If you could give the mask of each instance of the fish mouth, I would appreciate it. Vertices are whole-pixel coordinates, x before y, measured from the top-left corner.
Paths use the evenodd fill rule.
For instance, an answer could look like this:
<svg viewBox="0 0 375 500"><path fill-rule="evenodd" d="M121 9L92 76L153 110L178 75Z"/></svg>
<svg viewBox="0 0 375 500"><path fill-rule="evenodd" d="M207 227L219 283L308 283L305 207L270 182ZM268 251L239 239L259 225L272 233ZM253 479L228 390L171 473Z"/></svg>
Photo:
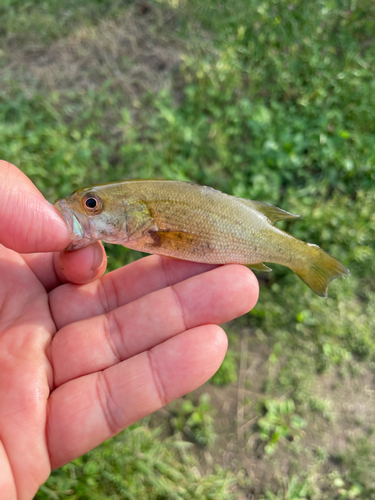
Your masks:
<svg viewBox="0 0 375 500"><path fill-rule="evenodd" d="M74 250L85 247L94 242L98 238L94 238L91 236L90 223L88 217L75 211L69 207L65 199L60 199L55 202L55 206L59 211L68 227L70 234L71 242L65 250Z"/></svg>

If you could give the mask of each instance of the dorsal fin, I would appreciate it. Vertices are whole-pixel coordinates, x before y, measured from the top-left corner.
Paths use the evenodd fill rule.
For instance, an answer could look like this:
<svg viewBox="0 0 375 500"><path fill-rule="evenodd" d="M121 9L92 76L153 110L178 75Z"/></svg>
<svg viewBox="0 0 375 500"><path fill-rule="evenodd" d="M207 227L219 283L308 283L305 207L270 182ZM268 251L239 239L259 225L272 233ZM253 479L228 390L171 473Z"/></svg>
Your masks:
<svg viewBox="0 0 375 500"><path fill-rule="evenodd" d="M239 201L248 206L260 212L266 216L272 224L273 223L281 220L290 219L294 219L300 217L290 213L284 210L267 203L263 202L250 200L239 198Z"/></svg>

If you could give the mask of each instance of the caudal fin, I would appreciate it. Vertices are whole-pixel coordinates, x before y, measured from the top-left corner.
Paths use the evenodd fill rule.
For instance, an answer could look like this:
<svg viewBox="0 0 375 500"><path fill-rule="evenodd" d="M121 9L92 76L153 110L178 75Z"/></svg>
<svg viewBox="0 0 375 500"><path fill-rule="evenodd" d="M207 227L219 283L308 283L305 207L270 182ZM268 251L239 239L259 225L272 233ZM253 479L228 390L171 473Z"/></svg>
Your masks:
<svg viewBox="0 0 375 500"><path fill-rule="evenodd" d="M304 257L298 265L289 267L315 292L315 293L323 297L327 297L327 289L330 282L335 278L350 274L348 269L336 259L332 257L318 246L313 244L308 243L305 248Z"/></svg>

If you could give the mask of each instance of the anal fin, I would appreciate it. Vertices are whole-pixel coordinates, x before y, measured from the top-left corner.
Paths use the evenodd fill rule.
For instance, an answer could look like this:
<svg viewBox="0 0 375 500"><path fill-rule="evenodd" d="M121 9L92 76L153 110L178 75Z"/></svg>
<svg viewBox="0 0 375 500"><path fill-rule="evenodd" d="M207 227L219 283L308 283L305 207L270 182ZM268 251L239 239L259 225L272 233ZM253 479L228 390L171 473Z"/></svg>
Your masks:
<svg viewBox="0 0 375 500"><path fill-rule="evenodd" d="M248 267L253 270L268 272L272 271L272 269L267 266L263 263L258 263L254 264L250 264L246 267Z"/></svg>

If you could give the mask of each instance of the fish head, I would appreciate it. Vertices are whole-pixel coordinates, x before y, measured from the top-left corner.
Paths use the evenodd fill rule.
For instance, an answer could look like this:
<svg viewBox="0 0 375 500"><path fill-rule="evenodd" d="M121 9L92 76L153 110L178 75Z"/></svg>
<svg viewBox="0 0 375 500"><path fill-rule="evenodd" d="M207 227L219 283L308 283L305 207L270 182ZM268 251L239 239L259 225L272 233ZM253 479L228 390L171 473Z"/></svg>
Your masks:
<svg viewBox="0 0 375 500"><path fill-rule="evenodd" d="M54 205L59 211L64 219L70 231L71 242L66 250L73 250L85 247L99 240L115 243L119 242L119 236L126 220L125 213L125 207L121 197L112 196L99 186L79 189L66 198L57 200Z"/></svg>

